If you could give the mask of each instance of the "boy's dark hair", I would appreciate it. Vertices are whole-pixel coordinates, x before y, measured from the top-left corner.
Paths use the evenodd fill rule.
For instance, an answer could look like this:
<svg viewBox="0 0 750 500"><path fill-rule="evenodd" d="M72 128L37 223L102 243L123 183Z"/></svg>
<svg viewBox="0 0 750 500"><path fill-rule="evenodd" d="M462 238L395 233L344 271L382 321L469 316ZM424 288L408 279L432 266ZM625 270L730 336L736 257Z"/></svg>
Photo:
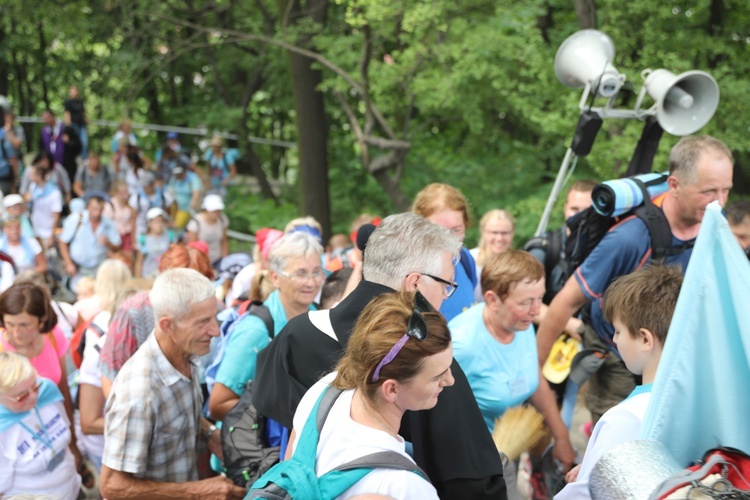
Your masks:
<svg viewBox="0 0 750 500"><path fill-rule="evenodd" d="M322 309L330 309L338 301L339 301L345 289L350 276L351 276L353 269L348 267L335 271L328 276L327 275L322 287L320 303Z"/></svg>
<svg viewBox="0 0 750 500"><path fill-rule="evenodd" d="M745 218L750 217L750 200L737 200L726 206L726 213L728 221L730 225L738 225L744 222Z"/></svg>
<svg viewBox="0 0 750 500"><path fill-rule="evenodd" d="M625 325L632 336L636 336L637 332L642 328L648 329L663 345L666 339L669 328L683 280L680 266L668 266L653 264L616 280L607 288L602 307L604 318L611 324L615 318Z"/></svg>

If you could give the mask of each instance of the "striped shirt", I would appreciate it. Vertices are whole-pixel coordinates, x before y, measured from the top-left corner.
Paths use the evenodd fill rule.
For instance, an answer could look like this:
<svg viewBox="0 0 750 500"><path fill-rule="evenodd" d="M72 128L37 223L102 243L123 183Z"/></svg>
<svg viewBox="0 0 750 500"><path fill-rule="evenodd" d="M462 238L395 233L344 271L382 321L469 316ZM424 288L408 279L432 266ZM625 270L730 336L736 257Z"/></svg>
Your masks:
<svg viewBox="0 0 750 500"><path fill-rule="evenodd" d="M160 348L153 333L123 367L115 379L110 396L106 404L105 443L102 463L111 469L129 473L138 478L161 482L182 482L198 480L197 458L202 398L197 371L197 364L191 360L191 379L187 378L172 365Z"/></svg>

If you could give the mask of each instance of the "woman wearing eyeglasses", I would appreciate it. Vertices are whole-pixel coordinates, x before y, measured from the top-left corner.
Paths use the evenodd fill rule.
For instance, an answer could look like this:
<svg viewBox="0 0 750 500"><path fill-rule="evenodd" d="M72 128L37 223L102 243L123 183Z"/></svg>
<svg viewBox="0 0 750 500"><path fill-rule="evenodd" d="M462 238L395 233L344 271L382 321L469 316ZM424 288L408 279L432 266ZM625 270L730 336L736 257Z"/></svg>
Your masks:
<svg viewBox="0 0 750 500"><path fill-rule="evenodd" d="M565 463L571 463L575 454L570 443L567 428L562 421L551 390L543 378L538 364L535 331L532 322L539 313L545 291L544 267L530 254L524 251L510 250L493 256L486 262L481 275L481 283L484 301L454 318L449 324L453 337L454 356L465 373L489 430L493 430L495 420L508 409L529 400L542 414L555 439L554 457ZM513 490L512 472L506 472L509 498L519 498L517 491Z"/></svg>
<svg viewBox="0 0 750 500"><path fill-rule="evenodd" d="M0 351L15 352L29 359L39 376L50 380L56 385L62 395L68 421L73 421L73 407L67 380L67 372L64 358L69 348L69 343L61 329L57 324L57 316L51 305L51 299L46 289L32 283L20 283L12 286L0 295ZM71 447L81 472L85 474L90 474L76 445L75 435Z"/></svg>
<svg viewBox="0 0 750 500"><path fill-rule="evenodd" d="M232 325L233 330L217 363L209 367L208 379L215 373L215 382L210 390L209 409L212 418L222 420L226 414L237 402L244 391L247 382L254 379L257 355L286 324L291 318L315 308L313 303L319 292L325 276L321 263L322 248L315 237L305 233L286 234L274 244L269 253L269 277L276 289L263 303L268 309L273 320L273 331L269 331L263 321L258 316L247 314Z"/></svg>
<svg viewBox="0 0 750 500"><path fill-rule="evenodd" d="M291 457L311 411L322 394L331 386L343 391L334 404L321 430L318 443L315 469L319 476L347 462L375 452L393 451L406 456L404 439L398 434L404 412L430 409L434 407L443 388L453 385L454 381L450 368L452 361L451 337L444 318L432 308L420 293L398 292L384 294L372 300L359 316L346 350L335 371L322 379L307 391L295 413L287 458ZM421 499L438 498L433 486L415 472L380 468L369 473L337 498L347 498L359 494L374 493L402 499Z"/></svg>
<svg viewBox="0 0 750 500"><path fill-rule="evenodd" d="M449 230L451 234L463 244L464 239L469 220L469 210L467 200L459 190L447 184L434 183L427 186L416 195L412 207L412 212L423 217L432 222ZM454 280L457 285L440 307L440 311L449 321L475 303L474 290L478 280L475 261L467 248L462 245L459 257L454 264Z"/></svg>
<svg viewBox="0 0 750 500"><path fill-rule="evenodd" d="M480 237L478 246L469 251L474 258L476 263L477 275L480 275L485 262L492 256L511 249L513 241L515 229L515 220L512 215L508 211L501 209L493 209L486 212L479 221ZM475 297L479 303L483 300L481 286L475 287Z"/></svg>
<svg viewBox="0 0 750 500"><path fill-rule="evenodd" d="M39 378L30 361L22 355L11 352L2 352L0 356L0 398L0 472L0 497L4 498L18 494L45 494L53 498L76 499L80 493L81 479L76 470L76 463L70 448L72 434L63 403L63 396L55 385L47 379Z"/></svg>

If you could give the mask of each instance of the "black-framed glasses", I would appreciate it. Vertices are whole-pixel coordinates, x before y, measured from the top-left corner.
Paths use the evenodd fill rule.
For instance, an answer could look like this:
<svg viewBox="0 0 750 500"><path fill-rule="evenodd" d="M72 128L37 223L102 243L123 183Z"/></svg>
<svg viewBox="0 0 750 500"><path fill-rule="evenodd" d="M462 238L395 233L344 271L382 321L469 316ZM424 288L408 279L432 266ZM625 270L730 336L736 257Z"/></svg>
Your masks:
<svg viewBox="0 0 750 500"><path fill-rule="evenodd" d="M454 293L458 287L458 283L451 281L446 280L436 276L426 273L418 273L420 274L429 277L438 282L445 285L444 292L444 298L450 298Z"/></svg>
<svg viewBox="0 0 750 500"><path fill-rule="evenodd" d="M393 361L410 337L415 339L420 342L426 340L428 333L427 325L422 314L428 312L433 312L434 310L430 304L420 292L415 291L413 310L407 325L407 331L400 339L390 350L377 366L372 377L372 382L377 382L380 377L380 371L384 366Z"/></svg>
<svg viewBox="0 0 750 500"><path fill-rule="evenodd" d="M19 403L25 400L32 394L38 392L43 382L39 381L30 389L26 391L22 394L18 396L10 397L12 396L3 396L7 399L15 403Z"/></svg>

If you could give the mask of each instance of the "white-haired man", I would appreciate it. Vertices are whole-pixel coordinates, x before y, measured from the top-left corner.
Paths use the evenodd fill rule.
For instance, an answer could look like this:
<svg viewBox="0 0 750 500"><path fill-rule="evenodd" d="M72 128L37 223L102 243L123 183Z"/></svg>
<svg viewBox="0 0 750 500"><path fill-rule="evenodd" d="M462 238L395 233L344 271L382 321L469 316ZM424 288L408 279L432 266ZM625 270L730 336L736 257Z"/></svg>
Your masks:
<svg viewBox="0 0 750 500"><path fill-rule="evenodd" d="M222 476L198 481L197 452L200 439L206 440L211 451L221 457L220 433L200 416L202 401L195 357L209 353L211 339L220 334L216 318L217 305L212 282L193 269L172 269L161 274L154 283L150 296L156 322L154 332L118 373L106 406L105 445L102 463L101 492L107 499L152 498L243 498L245 491Z"/></svg>
<svg viewBox="0 0 750 500"><path fill-rule="evenodd" d="M293 318L268 347L259 353L254 390L254 403L259 412L291 428L295 410L304 393L324 374L333 369L346 346L359 314L374 297L398 289L419 290L436 310L455 289L453 260L457 258L460 244L448 231L415 214L404 213L387 217L373 233L364 251L363 280L354 291L331 311L316 311ZM403 419L400 434L414 445L414 460L425 470L441 498L480 498L503 499L507 497L500 458L463 371L454 360L450 368L456 383L451 387L445 387L434 409L407 413Z"/></svg>

